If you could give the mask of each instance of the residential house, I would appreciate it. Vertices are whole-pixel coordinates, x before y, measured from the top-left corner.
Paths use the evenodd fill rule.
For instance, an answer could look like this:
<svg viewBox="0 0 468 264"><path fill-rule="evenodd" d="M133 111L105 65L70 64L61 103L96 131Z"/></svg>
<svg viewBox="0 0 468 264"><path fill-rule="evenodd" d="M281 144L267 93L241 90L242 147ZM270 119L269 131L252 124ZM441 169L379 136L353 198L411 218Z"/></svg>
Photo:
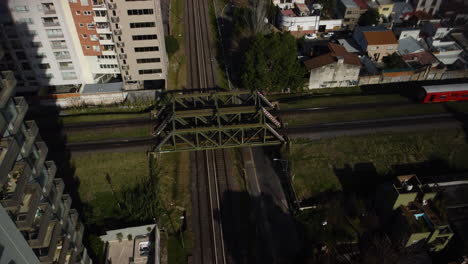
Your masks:
<svg viewBox="0 0 468 264"><path fill-rule="evenodd" d="M413 7L414 7L416 11L423 11L431 15L435 15L438 11L440 7L443 0L412 0Z"/></svg>
<svg viewBox="0 0 468 264"><path fill-rule="evenodd" d="M393 10L392 14L393 13L392 17L393 19L393 24L399 24L405 22L405 15L410 13L414 11L414 9L412 5L406 1L397 1L399 2L394 2Z"/></svg>
<svg viewBox="0 0 468 264"><path fill-rule="evenodd" d="M355 27L362 13L361 14L361 9L357 3L353 0L340 0L338 3L338 12L342 19L343 17L343 26L344 26L351 30Z"/></svg>
<svg viewBox="0 0 468 264"><path fill-rule="evenodd" d="M393 0L372 0L371 3L372 6L378 10L379 14L385 17L385 18L389 18L392 15L394 4Z"/></svg>
<svg viewBox="0 0 468 264"><path fill-rule="evenodd" d="M395 27L394 26L393 31L397 39L401 39L409 37L413 37L414 39L419 40L420 38L420 31L422 31L418 28L408 27Z"/></svg>
<svg viewBox="0 0 468 264"><path fill-rule="evenodd" d="M434 185L428 184L422 184L416 175L403 175L397 177L392 184L385 185L378 189L377 194L377 202L380 206L378 210L380 218L387 227L391 240L395 243L408 248L419 247L428 247L429 251L436 252L440 251L445 248L453 236L453 232L448 223L445 210L438 195L438 191Z"/></svg>
<svg viewBox="0 0 468 264"><path fill-rule="evenodd" d="M280 10L279 15L279 28L283 31L288 31L297 36L301 36L307 34L319 32L324 32L336 30L340 30L342 27L342 19L324 20L320 20L320 10L316 5L309 6L302 4L298 3L294 3L294 8Z"/></svg>
<svg viewBox="0 0 468 264"><path fill-rule="evenodd" d="M354 86L358 84L361 65L359 57L355 54L347 52L343 46L337 44L329 43L328 46L331 52L310 59L304 62L305 65L310 72L309 84L308 88L312 89L332 87L341 87Z"/></svg>
<svg viewBox="0 0 468 264"><path fill-rule="evenodd" d="M454 63L458 60L460 55L463 51L463 50L456 42L452 41L446 41L442 42L439 40L432 41L428 40L429 48L430 46L433 53L440 61L446 65L449 65Z"/></svg>
<svg viewBox="0 0 468 264"><path fill-rule="evenodd" d="M288 9L293 8L295 3L301 4L305 4L305 0L273 0L272 3L277 6L281 9Z"/></svg>
<svg viewBox="0 0 468 264"><path fill-rule="evenodd" d="M452 28L445 26L439 21L435 23L428 22L424 22L421 27L421 35L426 38L429 37L435 40L440 40L448 35L452 29Z"/></svg>
<svg viewBox="0 0 468 264"><path fill-rule="evenodd" d="M406 37L408 38L403 38L398 40L398 52L400 55L404 55L408 54L417 53L425 51L424 47L421 45L419 41L412 37Z"/></svg>
<svg viewBox="0 0 468 264"><path fill-rule="evenodd" d="M375 26L373 27L357 27L354 32L353 35L354 40L357 42L363 52L367 52L368 56L373 60L377 62L381 62L384 57L392 54L397 51L398 47L398 42L393 32L380 26Z"/></svg>

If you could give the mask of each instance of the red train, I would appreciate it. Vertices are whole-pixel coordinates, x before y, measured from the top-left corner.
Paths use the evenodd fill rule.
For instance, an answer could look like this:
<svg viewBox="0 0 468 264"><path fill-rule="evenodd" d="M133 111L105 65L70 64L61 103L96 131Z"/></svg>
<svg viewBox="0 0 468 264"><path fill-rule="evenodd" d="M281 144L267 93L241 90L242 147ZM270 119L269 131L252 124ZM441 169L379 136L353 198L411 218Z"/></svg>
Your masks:
<svg viewBox="0 0 468 264"><path fill-rule="evenodd" d="M420 93L421 102L425 103L441 102L454 101L461 101L468 100L468 83L463 83L461 84L435 85L422 86L422 90Z"/></svg>

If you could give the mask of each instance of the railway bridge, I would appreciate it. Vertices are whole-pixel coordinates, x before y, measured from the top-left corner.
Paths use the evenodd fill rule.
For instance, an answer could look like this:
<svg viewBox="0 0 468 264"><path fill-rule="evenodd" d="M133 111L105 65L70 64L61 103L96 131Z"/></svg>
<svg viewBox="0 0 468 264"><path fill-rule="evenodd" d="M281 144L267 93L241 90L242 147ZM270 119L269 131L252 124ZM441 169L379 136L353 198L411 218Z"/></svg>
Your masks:
<svg viewBox="0 0 468 264"><path fill-rule="evenodd" d="M216 149L239 147L274 145L285 143L285 137L278 132L282 125L281 121L272 113L275 109L274 105L259 91L217 91L195 92L191 89L189 93L166 93L162 99L163 105L154 115L155 125L153 130L154 142L153 152L169 152Z"/></svg>

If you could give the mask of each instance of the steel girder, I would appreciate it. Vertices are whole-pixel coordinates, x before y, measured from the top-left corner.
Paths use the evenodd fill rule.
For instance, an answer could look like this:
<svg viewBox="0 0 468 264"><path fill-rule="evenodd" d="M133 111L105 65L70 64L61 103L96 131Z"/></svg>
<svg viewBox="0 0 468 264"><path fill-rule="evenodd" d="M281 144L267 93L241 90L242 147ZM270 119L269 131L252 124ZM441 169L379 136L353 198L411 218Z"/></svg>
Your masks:
<svg viewBox="0 0 468 264"><path fill-rule="evenodd" d="M285 138L275 130L281 127L281 122L269 111L274 107L260 92L241 91L197 93L187 94L165 94L165 105L155 114L156 125L152 133L155 138L154 152L169 152L252 146L275 145L285 143Z"/></svg>

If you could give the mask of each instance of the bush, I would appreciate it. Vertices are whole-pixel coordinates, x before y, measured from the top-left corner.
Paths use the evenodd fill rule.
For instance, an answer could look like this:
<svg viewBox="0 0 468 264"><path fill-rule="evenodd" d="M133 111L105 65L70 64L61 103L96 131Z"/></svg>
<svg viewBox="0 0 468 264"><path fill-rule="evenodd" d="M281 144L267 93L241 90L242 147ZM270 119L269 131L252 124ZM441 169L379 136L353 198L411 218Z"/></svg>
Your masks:
<svg viewBox="0 0 468 264"><path fill-rule="evenodd" d="M120 232L116 234L116 236L119 241L120 242L121 242L123 238L123 234Z"/></svg>
<svg viewBox="0 0 468 264"><path fill-rule="evenodd" d="M127 238L130 242L133 238L132 234L128 234L127 237Z"/></svg>
<svg viewBox="0 0 468 264"><path fill-rule="evenodd" d="M166 50L169 57L170 57L179 50L179 43L177 39L177 38L174 37L170 35L165 37Z"/></svg>

